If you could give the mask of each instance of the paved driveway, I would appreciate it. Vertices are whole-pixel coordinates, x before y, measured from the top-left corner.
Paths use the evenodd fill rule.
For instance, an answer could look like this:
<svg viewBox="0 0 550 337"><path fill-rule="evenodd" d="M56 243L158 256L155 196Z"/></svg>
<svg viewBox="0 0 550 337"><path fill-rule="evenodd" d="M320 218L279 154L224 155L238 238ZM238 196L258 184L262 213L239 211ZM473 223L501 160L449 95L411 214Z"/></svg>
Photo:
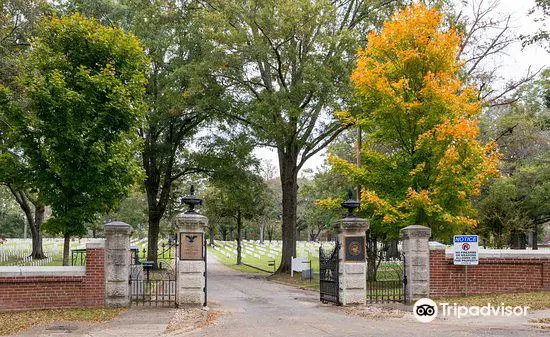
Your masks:
<svg viewBox="0 0 550 337"><path fill-rule="evenodd" d="M262 277L243 274L227 267L210 258L208 269L209 308L220 313L216 324L194 332L188 336L250 337L255 336L366 336L446 336L550 336L548 331L536 330L526 324L528 318L493 318L489 320L481 318L468 319L438 320L427 324L419 323L409 314L402 318L372 319L344 314L342 309L334 306L321 304L317 293L269 282ZM550 311L536 313L539 317L550 317Z"/></svg>

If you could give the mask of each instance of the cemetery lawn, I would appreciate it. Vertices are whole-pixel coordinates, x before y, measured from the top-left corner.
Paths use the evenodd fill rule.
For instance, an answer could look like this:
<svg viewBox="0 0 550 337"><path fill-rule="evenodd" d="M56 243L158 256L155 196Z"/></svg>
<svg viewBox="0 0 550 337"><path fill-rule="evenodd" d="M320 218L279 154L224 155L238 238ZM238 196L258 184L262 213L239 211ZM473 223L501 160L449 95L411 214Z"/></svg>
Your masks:
<svg viewBox="0 0 550 337"><path fill-rule="evenodd" d="M243 254L242 263L252 267L246 270L248 272L255 268L255 273L265 272L270 274L280 266L281 254L281 243L273 245L267 242L262 245L252 241L243 240ZM234 267L236 263L236 241L224 241L216 240L214 248L209 246L208 249L213 254L224 264L235 269L240 270ZM303 260L311 262L311 267L317 274L319 270L318 245L312 248L305 248L310 244L303 241L297 241L297 253ZM275 266L271 265L274 262ZM272 248L267 247L272 246Z"/></svg>
<svg viewBox="0 0 550 337"><path fill-rule="evenodd" d="M511 293L501 294L495 294L475 295L464 297L454 297L437 299L436 302L440 302L457 303L458 305L471 306L485 306L489 303L495 306L503 303L507 306L527 306L532 310L550 309L550 291L541 291L539 292Z"/></svg>
<svg viewBox="0 0 550 337"><path fill-rule="evenodd" d="M236 257L228 257L213 249L209 246L208 247L208 254L211 254L215 256L217 260L218 260L225 265L235 270L246 273L259 273L263 274L265 273L257 269L244 265L237 265L236 262Z"/></svg>
<svg viewBox="0 0 550 337"><path fill-rule="evenodd" d="M288 274L274 274L268 277L268 280L279 283L296 287L307 290L319 291L320 289L318 274L314 274L313 280L301 280L301 273L294 273L294 277L292 277Z"/></svg>
<svg viewBox="0 0 550 337"><path fill-rule="evenodd" d="M118 308L114 309L108 308L98 308L96 309L59 309L37 310L18 312L8 312L0 313L0 336L14 334L35 325L48 324L57 321L103 322L105 322L113 319L126 310L125 308Z"/></svg>

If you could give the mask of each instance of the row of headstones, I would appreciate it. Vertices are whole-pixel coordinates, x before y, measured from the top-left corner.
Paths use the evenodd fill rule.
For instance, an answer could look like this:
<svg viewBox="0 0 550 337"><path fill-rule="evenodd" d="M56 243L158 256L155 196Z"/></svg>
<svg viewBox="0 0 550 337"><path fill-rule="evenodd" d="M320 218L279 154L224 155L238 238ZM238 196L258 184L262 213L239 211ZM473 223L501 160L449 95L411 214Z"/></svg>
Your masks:
<svg viewBox="0 0 550 337"><path fill-rule="evenodd" d="M281 254L281 242L276 242L260 244L259 241L243 240L242 244L243 248L242 252L243 256L250 255L258 259L267 255L268 258L273 258ZM299 241L297 246L298 256L306 258L310 256L318 256L319 247L321 244L317 242L307 242ZM236 241L216 241L218 246L216 250L222 252L225 256L230 257L233 255L237 254L236 245Z"/></svg>
<svg viewBox="0 0 550 337"><path fill-rule="evenodd" d="M263 246L259 244L243 241L242 246L241 256L243 257L252 256L259 259L265 256L274 260L276 256L280 255L280 248L274 245L272 246ZM214 249L220 252L224 255L229 258L237 254L236 242L232 241L216 241L216 245Z"/></svg>
<svg viewBox="0 0 550 337"><path fill-rule="evenodd" d="M18 247L14 249L10 248L3 248L0 252L0 262L4 262L15 259L19 260L18 262L25 263L33 260L29 256L33 250L28 247ZM52 256L59 255L62 250L49 246L43 247L43 251L46 256ZM41 265L45 263L39 264L31 264L34 265ZM17 261L13 263L17 265Z"/></svg>
<svg viewBox="0 0 550 337"><path fill-rule="evenodd" d="M57 238L43 238L43 251L47 258L39 260L34 260L29 256L32 251L32 239L10 239L7 243L0 245L0 262L5 262L16 259L18 261L13 261L10 265L19 266L42 266L53 261L54 257L61 255L63 250L63 239ZM98 239L84 239L79 242L71 242L71 249L76 248L84 243Z"/></svg>

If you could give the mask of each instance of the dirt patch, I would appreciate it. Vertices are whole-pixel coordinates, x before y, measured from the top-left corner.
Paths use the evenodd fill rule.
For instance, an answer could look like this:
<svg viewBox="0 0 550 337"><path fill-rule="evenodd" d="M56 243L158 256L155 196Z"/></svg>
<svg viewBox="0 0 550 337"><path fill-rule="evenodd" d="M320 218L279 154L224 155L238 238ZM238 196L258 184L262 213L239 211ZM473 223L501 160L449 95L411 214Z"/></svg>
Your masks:
<svg viewBox="0 0 550 337"><path fill-rule="evenodd" d="M410 312L398 309L388 308L369 306L351 306L339 308L341 309L339 310L348 315L350 315L362 317L372 319L400 318L402 318L406 315L410 315Z"/></svg>
<svg viewBox="0 0 550 337"><path fill-rule="evenodd" d="M215 323L219 315L219 312L211 310L207 307L205 308L180 308L176 310L172 318L165 331L165 333L172 335L180 335L198 329L202 329Z"/></svg>

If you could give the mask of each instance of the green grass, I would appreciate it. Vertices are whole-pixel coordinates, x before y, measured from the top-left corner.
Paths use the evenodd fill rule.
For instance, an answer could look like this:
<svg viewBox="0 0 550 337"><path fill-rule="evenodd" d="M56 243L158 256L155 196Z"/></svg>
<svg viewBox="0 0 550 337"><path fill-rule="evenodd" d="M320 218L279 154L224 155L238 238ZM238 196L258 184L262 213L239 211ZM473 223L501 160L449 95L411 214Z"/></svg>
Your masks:
<svg viewBox="0 0 550 337"><path fill-rule="evenodd" d="M538 292L527 292L517 293L495 294L473 295L465 297L458 297L440 298L435 301L442 303L443 302L454 303L465 306L486 306L489 302L493 305L500 305L503 303L507 306L527 306L532 310L550 309L550 291L540 291Z"/></svg>
<svg viewBox="0 0 550 337"><path fill-rule="evenodd" d="M294 273L294 277L292 277L288 274L275 274L268 277L269 280L275 282L297 287L303 289L310 290L319 291L320 287L319 281L318 274L314 276L312 280L301 280L301 273Z"/></svg>
<svg viewBox="0 0 550 337"><path fill-rule="evenodd" d="M233 257L229 258L228 257L213 249L209 247L208 248L208 254L214 255L220 262L229 267L235 270L246 273L253 273L257 274L258 273L263 274L265 273L259 270L245 265L237 265L236 262L236 258Z"/></svg>
<svg viewBox="0 0 550 337"><path fill-rule="evenodd" d="M245 263L264 270L271 271L273 270L273 266L268 265L270 261L275 260L276 267L280 266L281 255L276 255L274 259L270 258L266 255L260 255L260 258L257 258L248 254L241 260ZM318 256L308 253L307 260L311 260L311 267L315 270L313 271L318 273L319 269L319 260ZM211 251L218 253L218 255L223 256L225 260L230 260L232 264L236 258L232 253L232 257L228 259L228 258L216 251L212 249Z"/></svg>

